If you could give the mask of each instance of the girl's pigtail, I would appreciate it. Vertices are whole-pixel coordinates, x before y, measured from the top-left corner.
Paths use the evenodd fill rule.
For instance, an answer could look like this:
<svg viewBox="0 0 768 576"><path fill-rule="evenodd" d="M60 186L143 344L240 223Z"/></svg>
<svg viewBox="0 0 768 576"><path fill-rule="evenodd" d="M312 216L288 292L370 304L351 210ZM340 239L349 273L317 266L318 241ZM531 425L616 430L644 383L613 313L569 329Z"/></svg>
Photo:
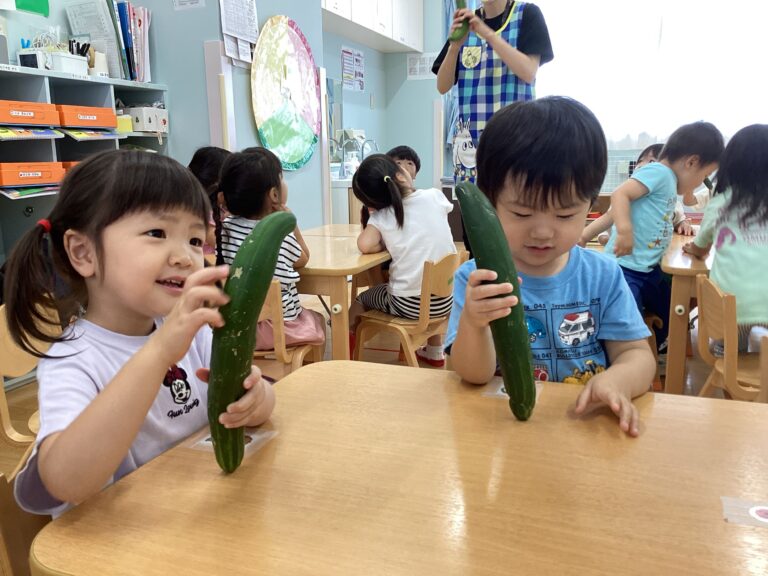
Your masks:
<svg viewBox="0 0 768 576"><path fill-rule="evenodd" d="M16 243L8 261L5 285L6 320L10 334L15 343L27 352L37 357L45 357L44 351L36 349L34 341L52 343L60 339L58 335L60 325L54 313L57 309L57 303L54 292L53 256L52 252L55 232L47 220L42 220Z"/></svg>
<svg viewBox="0 0 768 576"><path fill-rule="evenodd" d="M221 247L222 243L222 234L221 211L218 201L218 183L216 183L213 190L209 195L213 215L215 235L216 245L215 244L216 264L219 265L224 264L223 256Z"/></svg>
<svg viewBox="0 0 768 576"><path fill-rule="evenodd" d="M387 176L384 179L389 193L391 205L393 209L399 228L402 228L404 223L404 212L402 198L403 195L400 187L394 178Z"/></svg>

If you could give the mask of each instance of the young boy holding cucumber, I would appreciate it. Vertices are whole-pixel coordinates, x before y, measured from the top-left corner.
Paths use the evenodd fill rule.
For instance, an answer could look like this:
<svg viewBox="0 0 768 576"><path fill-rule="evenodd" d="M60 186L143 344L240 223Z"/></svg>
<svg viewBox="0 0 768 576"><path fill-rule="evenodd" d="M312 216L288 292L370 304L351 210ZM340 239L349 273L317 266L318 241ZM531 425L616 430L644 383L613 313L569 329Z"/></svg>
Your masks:
<svg viewBox="0 0 768 576"><path fill-rule="evenodd" d="M21 507L33 513L58 515L151 460L208 423L207 401L212 339L211 326L220 327L224 322L218 308L229 299L215 284L227 277L227 266L203 268L203 248L210 208L205 192L192 173L179 163L165 156L133 151L110 151L88 157L67 174L50 215L20 238L9 258L6 318L15 342L32 353L28 337L53 344L38 365L40 428L34 450L15 482L15 496ZM274 392L255 366L243 382L244 394L218 417L224 427L256 426L268 419L274 406ZM80 310L78 315L58 334L58 323L39 310L52 307ZM61 286L66 298L56 298Z"/></svg>
<svg viewBox="0 0 768 576"><path fill-rule="evenodd" d="M513 104L497 112L486 126L478 146L478 185L495 207L522 283L521 290L535 374L539 380L576 381L585 384L576 401L576 414L583 414L590 406L605 404L617 415L621 429L631 435L638 435L638 414L631 399L648 391L655 373L655 362L646 340L649 334L617 263L601 254L577 246L589 210L600 189L607 168L606 138L595 116L584 105L565 97L551 97ZM518 302L509 283L495 284L496 272L477 268L473 259L461 266L454 278L454 302L446 338L446 352L450 354L452 366L469 383L484 384L494 376L498 362L489 326L490 321L507 316ZM517 354L525 351L509 350L504 353Z"/></svg>

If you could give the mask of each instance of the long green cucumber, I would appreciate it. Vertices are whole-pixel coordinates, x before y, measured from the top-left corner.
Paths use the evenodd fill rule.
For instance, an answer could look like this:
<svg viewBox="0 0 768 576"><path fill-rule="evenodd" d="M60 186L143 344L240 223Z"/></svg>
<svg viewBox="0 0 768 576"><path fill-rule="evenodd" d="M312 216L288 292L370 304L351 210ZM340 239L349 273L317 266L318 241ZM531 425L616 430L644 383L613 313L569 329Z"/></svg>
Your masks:
<svg viewBox="0 0 768 576"><path fill-rule="evenodd" d="M510 397L509 404L516 418L523 421L528 420L532 413L535 404L536 392L533 375L529 337L524 312L517 272L513 262L507 241L495 210L488 199L474 184L463 182L457 186L456 190L466 231L478 268L493 270L498 274L495 283L512 283L513 292L519 301L508 316L492 321L490 325L497 357L500 366L505 387Z"/></svg>
<svg viewBox="0 0 768 576"><path fill-rule="evenodd" d="M250 373L256 336L256 324L274 274L279 250L283 239L296 227L296 217L289 212L274 212L259 222L243 242L234 258L224 290L231 300L220 309L225 325L214 330L212 347L208 396L208 416L212 441L218 465L227 473L233 472L240 464L244 453L244 428L228 429L221 425L218 420L229 404L237 400L245 393L243 382Z"/></svg>
<svg viewBox="0 0 768 576"><path fill-rule="evenodd" d="M469 27L469 22L465 19L462 23L460 27L454 30L449 36L449 41L455 42L460 40L468 33ZM456 0L456 6L457 10L466 8L466 4L465 0Z"/></svg>

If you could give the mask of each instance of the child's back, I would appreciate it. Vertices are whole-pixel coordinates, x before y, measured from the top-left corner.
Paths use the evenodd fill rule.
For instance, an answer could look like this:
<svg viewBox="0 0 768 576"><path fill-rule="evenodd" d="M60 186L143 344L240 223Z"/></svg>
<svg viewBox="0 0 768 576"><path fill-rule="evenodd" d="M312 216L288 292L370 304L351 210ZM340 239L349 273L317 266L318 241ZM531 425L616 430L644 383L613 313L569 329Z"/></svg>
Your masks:
<svg viewBox="0 0 768 576"><path fill-rule="evenodd" d="M227 159L222 167L220 185L227 208L231 215L224 219L217 245L225 263L231 263L246 237L263 218L276 211L287 210L288 189L283 177L280 161L273 153L265 148L248 148L242 152L233 154ZM300 279L299 269L306 265L309 258L309 250L297 226L294 231L285 237L280 248L273 278L280 281L283 318L287 345L309 342L319 343L325 340L324 323L319 313L301 307L297 286ZM256 348L260 350L272 349L274 345L271 320L259 322Z"/></svg>
<svg viewBox="0 0 768 576"><path fill-rule="evenodd" d="M713 245L715 249L710 277L722 290L736 296L740 349L746 350L749 331L755 325L768 326L768 298L764 295L768 284L768 176L768 125L751 125L737 132L726 147L716 179L715 194L707 206L699 232L692 244L686 245L685 250L703 257Z"/></svg>

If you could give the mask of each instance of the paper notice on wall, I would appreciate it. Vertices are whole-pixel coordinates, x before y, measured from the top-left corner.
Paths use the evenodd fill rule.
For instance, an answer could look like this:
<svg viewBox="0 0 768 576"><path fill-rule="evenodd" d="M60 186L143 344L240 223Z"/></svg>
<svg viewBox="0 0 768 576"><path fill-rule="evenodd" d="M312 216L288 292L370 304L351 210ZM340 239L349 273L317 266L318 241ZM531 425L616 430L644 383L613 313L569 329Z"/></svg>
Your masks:
<svg viewBox="0 0 768 576"><path fill-rule="evenodd" d="M344 89L354 91L364 91L365 85L365 73L364 56L363 52L346 46L342 46L341 51L342 82Z"/></svg>
<svg viewBox="0 0 768 576"><path fill-rule="evenodd" d="M220 0L220 5L222 32L241 39L246 40L252 44L256 43L259 33L256 7L255 0Z"/></svg>
<svg viewBox="0 0 768 576"><path fill-rule="evenodd" d="M174 10L178 11L183 10L201 8L205 8L205 0L173 0Z"/></svg>
<svg viewBox="0 0 768 576"><path fill-rule="evenodd" d="M431 70L434 63L438 55L437 51L432 53L412 54L407 54L407 80L434 80L435 76Z"/></svg>

